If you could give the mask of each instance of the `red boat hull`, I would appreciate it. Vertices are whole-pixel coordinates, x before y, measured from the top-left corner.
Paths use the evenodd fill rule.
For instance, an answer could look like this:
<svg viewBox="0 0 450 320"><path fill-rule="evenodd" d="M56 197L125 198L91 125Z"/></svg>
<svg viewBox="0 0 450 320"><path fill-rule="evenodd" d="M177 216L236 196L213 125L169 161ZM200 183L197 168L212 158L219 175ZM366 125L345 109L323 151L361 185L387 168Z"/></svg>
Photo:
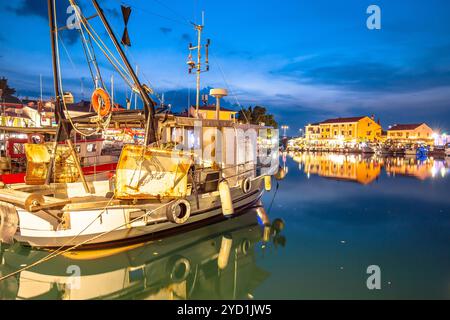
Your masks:
<svg viewBox="0 0 450 320"><path fill-rule="evenodd" d="M94 166L90 166L84 167L82 168L85 175L91 175L95 173L98 173L111 171L115 171L117 163L109 163L111 164L106 164ZM16 173L14 174L6 174L0 175L0 181L4 183L4 184L8 184L25 183L25 173Z"/></svg>

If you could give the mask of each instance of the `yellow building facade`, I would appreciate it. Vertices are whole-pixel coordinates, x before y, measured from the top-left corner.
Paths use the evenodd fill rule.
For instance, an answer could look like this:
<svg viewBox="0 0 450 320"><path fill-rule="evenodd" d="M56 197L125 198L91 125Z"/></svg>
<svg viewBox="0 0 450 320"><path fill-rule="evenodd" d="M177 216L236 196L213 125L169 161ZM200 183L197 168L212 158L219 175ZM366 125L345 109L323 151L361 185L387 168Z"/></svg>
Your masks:
<svg viewBox="0 0 450 320"><path fill-rule="evenodd" d="M305 127L305 138L310 141L318 140L324 142L329 141L354 142L372 142L381 140L382 130L381 125L376 122L371 118L367 116L363 116L361 117L355 117L328 119L320 123L310 124Z"/></svg>
<svg viewBox="0 0 450 320"><path fill-rule="evenodd" d="M402 143L415 143L419 142L432 143L434 139L433 135L433 131L428 125L424 123L418 124L398 124L393 126L389 128L387 138L393 141Z"/></svg>

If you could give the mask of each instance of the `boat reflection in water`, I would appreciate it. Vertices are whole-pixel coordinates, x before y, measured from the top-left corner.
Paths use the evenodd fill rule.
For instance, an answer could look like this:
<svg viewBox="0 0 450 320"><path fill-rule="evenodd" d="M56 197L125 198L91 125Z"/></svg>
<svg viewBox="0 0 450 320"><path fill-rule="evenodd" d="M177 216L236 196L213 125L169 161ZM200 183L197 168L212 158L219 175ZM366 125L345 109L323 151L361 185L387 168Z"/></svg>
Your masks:
<svg viewBox="0 0 450 320"><path fill-rule="evenodd" d="M280 232L284 227L284 222L280 219L275 219L270 225L263 208L259 207L236 217L184 233L161 239L125 247L100 250L70 252L38 265L0 283L0 294L2 299L236 299L251 298L254 289L268 277L269 273L257 266L256 261L259 250L263 250L269 245L284 245L286 240ZM1 275L9 274L46 256L49 252L23 247L16 244L3 251L3 262L0 268Z"/></svg>
<svg viewBox="0 0 450 320"><path fill-rule="evenodd" d="M368 156L357 154L310 153L297 153L292 154L293 160L299 163L299 169L305 172L308 176L312 175L316 175L337 180L341 180L357 182L361 184L369 184L376 180L384 168L387 175L392 176L401 175L414 177L422 180L446 175L450 166L449 159L443 160L439 160L431 158L401 157L382 157L374 155Z"/></svg>

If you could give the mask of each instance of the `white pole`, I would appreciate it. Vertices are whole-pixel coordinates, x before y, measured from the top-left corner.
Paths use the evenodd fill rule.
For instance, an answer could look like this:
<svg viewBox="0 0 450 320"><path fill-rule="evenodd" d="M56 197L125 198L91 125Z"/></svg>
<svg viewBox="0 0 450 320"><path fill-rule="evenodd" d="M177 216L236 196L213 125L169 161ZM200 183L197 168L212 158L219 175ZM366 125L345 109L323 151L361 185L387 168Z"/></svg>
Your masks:
<svg viewBox="0 0 450 320"><path fill-rule="evenodd" d="M137 93L135 93L135 110L137 110L137 99L138 101L137 97ZM138 65L136 65L136 76L138 76Z"/></svg>
<svg viewBox="0 0 450 320"><path fill-rule="evenodd" d="M112 109L114 109L114 79L112 74L111 76L111 93Z"/></svg>
<svg viewBox="0 0 450 320"><path fill-rule="evenodd" d="M42 81L42 74L40 74L40 99L42 103L43 100L43 96Z"/></svg>

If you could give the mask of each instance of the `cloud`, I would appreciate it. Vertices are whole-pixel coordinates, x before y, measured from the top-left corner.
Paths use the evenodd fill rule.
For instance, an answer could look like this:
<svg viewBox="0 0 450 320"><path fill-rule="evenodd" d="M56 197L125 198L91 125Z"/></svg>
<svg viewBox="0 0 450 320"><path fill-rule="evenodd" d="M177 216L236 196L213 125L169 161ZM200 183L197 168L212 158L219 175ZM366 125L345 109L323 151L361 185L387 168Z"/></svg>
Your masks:
<svg viewBox="0 0 450 320"><path fill-rule="evenodd" d="M31 0L24 0L19 6L15 7L8 6L7 9L8 10L19 16L36 16L45 19L45 21L48 21L48 6L41 1ZM60 1L56 1L56 5L55 10L57 17L57 23L59 27L65 26L69 17L67 13L67 9L69 6L68 2ZM73 44L77 41L79 36L77 30L65 30L60 32L61 36L66 40L68 44Z"/></svg>
<svg viewBox="0 0 450 320"><path fill-rule="evenodd" d="M356 55L329 54L317 55L309 59L292 62L272 71L273 74L291 77L301 83L306 83L344 87L356 91L364 91L407 92L413 90L421 90L450 85L450 51L450 44L427 49L419 55L407 58L399 63L390 62L385 56L365 57Z"/></svg>
<svg viewBox="0 0 450 320"><path fill-rule="evenodd" d="M181 36L181 40L187 42L192 41L192 40L191 36L187 33L183 33Z"/></svg>
<svg viewBox="0 0 450 320"><path fill-rule="evenodd" d="M166 35L172 32L173 30L172 28L164 27L160 27L160 31L164 34Z"/></svg>

